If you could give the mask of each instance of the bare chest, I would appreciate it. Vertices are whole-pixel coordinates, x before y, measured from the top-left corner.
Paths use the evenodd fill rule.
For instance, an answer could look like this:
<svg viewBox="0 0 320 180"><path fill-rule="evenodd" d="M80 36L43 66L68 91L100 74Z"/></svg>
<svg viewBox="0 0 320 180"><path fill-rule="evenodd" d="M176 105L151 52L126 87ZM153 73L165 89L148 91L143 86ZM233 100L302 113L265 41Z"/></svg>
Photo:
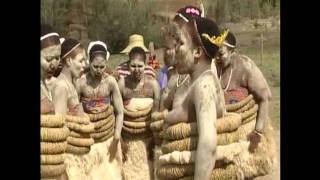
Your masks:
<svg viewBox="0 0 320 180"><path fill-rule="evenodd" d="M87 84L83 85L81 93L82 98L83 97L92 99L93 98L102 98L109 97L110 95L110 89L107 83L102 83L100 84L99 84L95 87Z"/></svg>
<svg viewBox="0 0 320 180"><path fill-rule="evenodd" d="M247 87L247 82L248 80L245 72L242 70L240 69L230 68L227 70L219 76L221 88L225 91L239 88L240 87Z"/></svg>
<svg viewBox="0 0 320 180"><path fill-rule="evenodd" d="M126 82L125 85L123 95L124 99L139 98L153 98L153 89L151 85L149 83L143 82L137 84L130 82Z"/></svg>

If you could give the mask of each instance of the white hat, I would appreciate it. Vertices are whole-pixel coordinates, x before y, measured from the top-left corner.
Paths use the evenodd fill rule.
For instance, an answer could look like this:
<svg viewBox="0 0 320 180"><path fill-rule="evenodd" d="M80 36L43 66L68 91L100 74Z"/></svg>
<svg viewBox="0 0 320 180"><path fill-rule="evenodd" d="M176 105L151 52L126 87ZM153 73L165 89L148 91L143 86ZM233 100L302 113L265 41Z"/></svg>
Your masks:
<svg viewBox="0 0 320 180"><path fill-rule="evenodd" d="M106 58L107 62L110 56L110 54L108 50L107 51L107 46L104 42L100 41L93 41L89 43L87 51L88 55L90 54L90 50L91 50L93 46L98 45L100 45L104 47L106 51Z"/></svg>

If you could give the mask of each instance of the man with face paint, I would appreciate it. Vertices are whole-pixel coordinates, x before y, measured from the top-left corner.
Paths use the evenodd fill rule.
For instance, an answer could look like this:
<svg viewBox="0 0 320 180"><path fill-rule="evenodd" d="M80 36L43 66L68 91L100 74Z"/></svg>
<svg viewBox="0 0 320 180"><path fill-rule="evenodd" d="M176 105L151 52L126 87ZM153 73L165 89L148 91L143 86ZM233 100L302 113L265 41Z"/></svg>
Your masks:
<svg viewBox="0 0 320 180"><path fill-rule="evenodd" d="M213 21L205 18L195 18L195 20L191 20L180 27L176 25L172 27L176 43L177 44L174 50L175 58L176 62L175 67L179 74L189 74L191 83L186 92L184 93L179 106L174 106L167 116L165 120L164 128L180 122L197 122L198 140L197 148L195 156L195 161L194 180L209 180L215 164L216 156L217 137L215 124L217 118L221 117L224 112L224 102L220 85L217 76L211 69L211 62L225 38L226 33L220 34L218 27Z"/></svg>
<svg viewBox="0 0 320 180"><path fill-rule="evenodd" d="M159 81L163 89L161 97L160 109L160 113L153 113L153 121L151 125L153 129L153 135L157 146L155 146L155 167L156 171L160 167L158 161L161 154L161 144L163 140L159 135L162 130L162 124L158 128L157 124L165 119L168 111L180 106L190 85L190 77L188 73L183 74L179 74L175 66L176 62L175 52L177 47L179 46L180 42L176 33L178 27L182 27L183 25L187 23L194 18L198 17L199 19L201 16L201 10L194 6L189 5L182 8L177 11L172 24L169 25L164 33L165 45L164 61L165 65L162 69L160 73L160 79Z"/></svg>
<svg viewBox="0 0 320 180"><path fill-rule="evenodd" d="M194 6L185 6L177 11L177 13L173 20L173 26L172 24L166 29L165 36L165 54L164 61L166 66L162 69L160 74L162 78L160 81L163 89L163 92L161 96L161 110L166 109L171 110L173 106L177 106L180 98L182 94L186 91L189 85L190 79L189 74L178 74L175 65L175 49L179 43L176 38L175 31L176 27L180 27L186 23L190 20L196 17L201 17L201 10Z"/></svg>
<svg viewBox="0 0 320 180"><path fill-rule="evenodd" d="M59 34L53 31L52 27L48 25L41 25L41 36L40 40L41 44L41 57L40 61L41 67L40 71L41 73L41 81L40 79L41 87L41 122L43 119L42 115L55 114L55 110L53 102L52 93L52 89L56 80L54 74L58 68L60 61L61 47L59 39ZM57 179L62 180L68 179L67 175L66 175L65 170L62 174L57 177ZM50 155L41 153L41 172L42 172L42 168L47 165L42 165L42 158L45 157L52 156ZM43 128L49 131L47 127ZM41 126L41 132L43 129ZM44 175L42 173L41 178ZM41 142L42 145L42 139Z"/></svg>
<svg viewBox="0 0 320 180"><path fill-rule="evenodd" d="M270 89L265 78L260 70L256 65L249 57L239 54L235 51L236 45L236 39L234 35L229 32L225 42L223 44L216 56L215 61L216 66L221 85L227 97L230 92L237 92L237 94L245 94L249 93L253 95L259 107L258 112L257 119L254 132L251 134L250 149L252 152L257 147L259 142L260 142L261 136L264 132L268 122L269 103L272 97ZM226 98L226 104L230 104L234 99L230 99Z"/></svg>
<svg viewBox="0 0 320 180"><path fill-rule="evenodd" d="M120 90L122 93L124 103L125 102L135 96L143 96L152 98L154 101L153 111L157 111L159 108L160 94L160 90L158 82L153 78L149 76L146 76L144 72L145 66L145 61L146 57L145 53L143 49L139 47L135 47L130 51L129 56L129 63L130 75L126 76L125 78L121 78L118 83L119 85Z"/></svg>
<svg viewBox="0 0 320 180"><path fill-rule="evenodd" d="M54 74L54 77L58 77L62 69L62 65L61 60L60 62L57 69ZM65 38L60 38L59 41L60 39L60 44L62 44L65 40Z"/></svg>
<svg viewBox="0 0 320 180"><path fill-rule="evenodd" d="M84 62L86 58L86 54L85 50L81 44L77 40L73 39L66 39L61 46L61 59L62 69L52 90L53 96L53 100L55 109L55 113L65 115L66 119L66 125L71 133L73 130L69 125L70 120L68 120L69 117L80 118L86 121L89 121L89 119L85 114L81 105L76 88L76 81L80 77L85 65ZM68 151L68 146L71 147L70 143L68 141L69 135L67 139L67 146L65 157L66 172L68 179L76 179L81 170L80 169L85 165L78 165L83 163L83 156L79 155L74 155L69 149ZM88 138L90 141L90 137L85 137ZM79 124L76 125L80 126ZM79 158L76 160L74 159Z"/></svg>
<svg viewBox="0 0 320 180"><path fill-rule="evenodd" d="M88 49L89 61L89 65L90 71L80 78L78 82L81 101L83 105L85 112L89 114L98 114L107 111L108 106L112 104L116 116L114 133L112 138L107 139L102 142L99 139L98 142L105 144L106 148L99 152L103 152L106 154L101 154L102 157L107 156L107 154L112 154L109 156L113 157L116 155L120 158L121 154L119 141L120 139L123 121L123 105L122 98L116 79L112 76L105 73L107 66L107 62L111 54L108 52L106 44L100 41L94 41L89 43ZM113 171L115 172L111 173L106 170L100 171L106 173L106 175L116 174L117 169L122 169L116 164L112 163L113 159L108 157L103 160L105 166L100 168L106 168L110 166ZM117 179L116 175L109 178L112 179ZM118 176L120 178L120 172Z"/></svg>
<svg viewBox="0 0 320 180"><path fill-rule="evenodd" d="M81 116L83 113L83 109L80 105L78 94L76 88L75 89L77 79L80 77L85 66L86 53L83 47L77 40L73 39L66 39L61 46L61 51L62 65L63 67L60 74L57 79L57 81L53 90L53 99L55 107L55 113L66 114L77 115Z"/></svg>
<svg viewBox="0 0 320 180"><path fill-rule="evenodd" d="M59 40L59 35L53 31L51 27L47 25L43 25L41 29L42 33L41 40L41 114L54 113L54 107L52 103L52 94L51 96L52 84L53 86L55 80L57 79L53 77L53 76L58 67L60 60L61 46Z"/></svg>
<svg viewBox="0 0 320 180"><path fill-rule="evenodd" d="M118 82L124 103L124 121L122 133L123 141L123 148L125 161L123 166L124 178L129 180L150 179L153 171L152 163L150 159L154 145L152 136L149 125L151 111L159 111L160 92L160 88L156 79L144 74L146 56L145 51L139 47L133 47L129 54L129 64L130 74L124 78L120 78Z"/></svg>
<svg viewBox="0 0 320 180"><path fill-rule="evenodd" d="M145 47L144 42L143 36L138 34L134 34L129 37L129 43L127 47L123 50L122 49L121 53L127 54L135 47L139 47L143 49L145 53L149 53L149 50ZM121 77L125 77L131 73L129 65L129 61L131 61L129 60L127 61L126 61L117 66L116 70L117 74ZM156 78L156 73L153 67L146 64L144 68L144 74L145 74L154 78Z"/></svg>

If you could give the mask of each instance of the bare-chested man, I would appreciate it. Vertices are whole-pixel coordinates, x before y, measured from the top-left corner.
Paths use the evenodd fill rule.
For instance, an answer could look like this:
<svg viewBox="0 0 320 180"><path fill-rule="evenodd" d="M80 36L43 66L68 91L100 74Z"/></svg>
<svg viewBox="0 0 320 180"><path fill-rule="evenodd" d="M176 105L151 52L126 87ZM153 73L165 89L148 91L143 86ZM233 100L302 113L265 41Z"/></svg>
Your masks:
<svg viewBox="0 0 320 180"><path fill-rule="evenodd" d="M95 107L96 113L103 112L106 104L110 104L112 100L112 103L116 117L116 122L113 141L116 146L120 139L123 120L123 105L122 98L117 82L114 77L105 73L107 66L107 61L110 55L107 49L106 44L100 41L94 41L89 44L88 52L89 58L89 65L90 71L81 77L78 82L80 96L85 112L91 113L91 109ZM99 106L100 103L103 106Z"/></svg>
<svg viewBox="0 0 320 180"><path fill-rule="evenodd" d="M189 74L191 79L191 84L182 99L181 105L173 108L169 113L164 123L171 125L180 122L197 122L198 128L198 141L195 162L195 167L194 180L209 180L215 163L216 155L217 137L215 124L217 117L221 115L224 111L221 101L224 102L219 95L221 90L219 86L219 80L211 69L211 59L215 56L225 37L223 32L221 36L218 27L213 21L203 18L196 18L195 20L191 20L180 27L174 24L173 27L174 36L177 42L175 53L176 62L175 66L179 74Z"/></svg>
<svg viewBox="0 0 320 180"><path fill-rule="evenodd" d="M52 101L52 97L51 93L52 85L56 79L56 78L53 77L54 73L58 67L60 60L61 47L59 39L59 35L53 31L51 27L47 25L43 25L41 29L42 33L41 40L41 114L55 113L54 112L54 107Z"/></svg>
<svg viewBox="0 0 320 180"><path fill-rule="evenodd" d="M146 60L146 55L144 50L139 47L133 47L129 54L129 64L130 74L124 78L122 77L118 82L121 93L123 98L125 111L124 116L124 122L122 134L124 142L123 145L124 157L126 160L123 167L124 179L132 180L147 179L152 179L153 168L150 159L154 145L152 136L149 125L151 112L157 111L159 110L160 92L160 87L156 79L145 74L144 71Z"/></svg>
<svg viewBox="0 0 320 180"><path fill-rule="evenodd" d="M143 49L138 47L135 47L130 51L129 56L129 67L131 74L125 77L126 78L121 78L118 83L123 99L125 105L128 100L129 100L134 97L148 97L153 99L154 100L153 104L153 111L158 111L159 109L160 97L160 88L158 83L156 79L144 73L145 63L146 59L146 55Z"/></svg>
<svg viewBox="0 0 320 180"><path fill-rule="evenodd" d="M249 57L236 53L235 49L236 47L236 39L234 35L230 32L229 32L225 42L217 54L215 61L216 66L221 85L225 92L227 92L230 90L236 90L240 88L244 88L248 90L249 93L253 94L254 97L259 106L256 124L254 132L251 135L251 139L250 150L254 150L257 146L260 141L261 135L264 131L268 121L269 103L271 99L271 92L266 80L262 73L253 61Z"/></svg>
<svg viewBox="0 0 320 180"><path fill-rule="evenodd" d="M52 97L52 88L56 80L54 75L58 67L60 61L61 47L59 39L59 34L53 31L52 27L48 25L42 25L41 30L41 39L40 37L41 45L41 61L40 59L41 65L41 82L40 80L41 86L41 115L48 114L55 114L55 110ZM68 179L68 178L65 172L57 179L64 180Z"/></svg>
<svg viewBox="0 0 320 180"><path fill-rule="evenodd" d="M61 50L62 64L63 67L61 72L57 79L57 81L53 89L53 100L55 108L56 113L64 114L68 114L81 116L83 113L83 109L80 104L78 95L77 91L75 87L77 78L79 78L84 68L85 64L86 55L85 50L81 44L77 40L73 39L66 39L61 46Z"/></svg>
<svg viewBox="0 0 320 180"><path fill-rule="evenodd" d="M171 110L174 106L178 106L180 102L182 95L186 92L188 87L190 84L190 78L189 74L180 74L179 75L175 67L175 49L179 43L176 38L174 32L176 27L180 27L195 17L200 18L201 14L201 10L194 6L186 6L177 11L177 15L174 17L173 22L178 26L169 26L169 27L165 33L165 41L166 45L164 61L167 68L167 76L168 82L166 86L163 91L161 98L161 110L166 109Z"/></svg>
<svg viewBox="0 0 320 180"><path fill-rule="evenodd" d="M55 111L56 114L60 114L65 115L67 114L77 116L83 116L83 108L81 107L75 85L77 78L79 78L82 71L84 67L84 63L86 56L85 51L83 47L77 40L71 39L66 39L61 46L61 59L62 69L52 89L52 94ZM66 171L65 178L67 179L71 179ZM69 166L66 161L67 166Z"/></svg>

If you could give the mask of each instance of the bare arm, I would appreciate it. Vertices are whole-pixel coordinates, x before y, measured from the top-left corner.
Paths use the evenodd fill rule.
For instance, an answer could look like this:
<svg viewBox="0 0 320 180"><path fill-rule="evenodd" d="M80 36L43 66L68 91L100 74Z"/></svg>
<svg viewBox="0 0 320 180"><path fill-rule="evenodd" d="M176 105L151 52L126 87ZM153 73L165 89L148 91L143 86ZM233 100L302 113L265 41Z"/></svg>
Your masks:
<svg viewBox="0 0 320 180"><path fill-rule="evenodd" d="M119 81L118 79L118 87L121 95L123 96L124 93L123 93L125 85L125 81L123 77L120 77Z"/></svg>
<svg viewBox="0 0 320 180"><path fill-rule="evenodd" d="M119 140L121 135L121 132L123 124L123 116L124 118L123 109L123 102L121 94L117 83L114 77L110 76L111 80L112 97L113 101L114 108L116 116L116 124L115 128L114 137L116 140Z"/></svg>
<svg viewBox="0 0 320 180"><path fill-rule="evenodd" d="M66 114L68 110L67 105L67 89L65 85L61 82L57 82L57 83L53 89L52 91L52 95L55 111L56 114L60 114L64 115Z"/></svg>
<svg viewBox="0 0 320 180"><path fill-rule="evenodd" d="M197 148L195 160L195 169L194 180L208 180L211 178L211 174L215 164L216 158L217 135L215 126L216 120L216 108L215 99L217 95L215 93L216 91L213 79L206 78L194 87L192 100L195 106L196 116L197 120L198 134L199 138Z"/></svg>
<svg viewBox="0 0 320 180"><path fill-rule="evenodd" d="M84 86L86 83L86 78L85 76L87 75L83 75L82 77L76 80L75 88L76 88L78 95L79 99L81 99L82 96L84 91ZM78 101L82 102L80 100Z"/></svg>
<svg viewBox="0 0 320 180"><path fill-rule="evenodd" d="M254 96L259 106L256 125L255 130L259 132L264 132L265 126L267 123L268 119L269 107L269 103L271 99L272 95L266 80L261 72L256 65L253 65L248 75L248 89Z"/></svg>
<svg viewBox="0 0 320 180"><path fill-rule="evenodd" d="M80 79L76 79L75 82L75 88L79 96L79 99L81 94L81 89L83 82L83 78L78 78Z"/></svg>
<svg viewBox="0 0 320 180"><path fill-rule="evenodd" d="M152 84L151 82L153 89L153 93L154 101L153 112L155 111L159 111L160 107L160 86L157 80L153 79L155 80L152 80Z"/></svg>
<svg viewBox="0 0 320 180"><path fill-rule="evenodd" d="M172 109L173 101L176 90L176 85L175 87L176 81L177 81L176 76L173 76L169 79L167 87L166 86L161 97L161 102L165 108L170 110Z"/></svg>

